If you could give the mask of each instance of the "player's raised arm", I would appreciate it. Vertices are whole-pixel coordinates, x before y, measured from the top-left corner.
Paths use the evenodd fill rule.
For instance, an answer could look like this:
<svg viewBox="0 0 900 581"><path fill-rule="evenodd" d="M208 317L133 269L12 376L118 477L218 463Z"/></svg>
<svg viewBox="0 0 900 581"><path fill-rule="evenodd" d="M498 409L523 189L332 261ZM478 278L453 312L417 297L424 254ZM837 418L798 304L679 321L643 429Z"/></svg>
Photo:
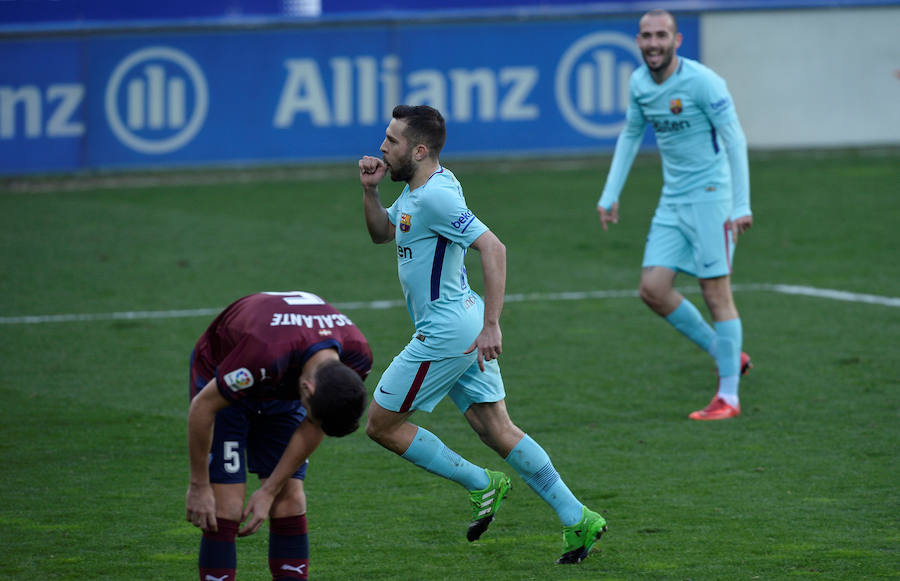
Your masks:
<svg viewBox="0 0 900 581"><path fill-rule="evenodd" d="M473 349L478 349L478 362L480 369L484 371L484 361L488 361L498 358L502 351L502 334L499 321L503 306L505 293L506 271L506 247L489 229L476 239L471 246L480 252L483 273L485 310L484 311L484 327L466 353L470 353Z"/></svg>
<svg viewBox="0 0 900 581"><path fill-rule="evenodd" d="M376 243L385 243L394 239L394 225L390 222L386 210L380 200L378 185L387 171L387 167L381 159L370 156L365 156L359 160L360 180L364 194L364 212L367 226L371 239Z"/></svg>

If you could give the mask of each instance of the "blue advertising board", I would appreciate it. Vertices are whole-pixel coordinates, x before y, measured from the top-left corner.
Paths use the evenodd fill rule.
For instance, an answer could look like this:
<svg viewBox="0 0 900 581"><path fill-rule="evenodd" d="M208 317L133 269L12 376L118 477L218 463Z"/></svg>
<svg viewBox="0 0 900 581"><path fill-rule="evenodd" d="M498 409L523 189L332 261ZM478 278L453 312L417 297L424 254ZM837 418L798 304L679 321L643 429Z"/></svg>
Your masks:
<svg viewBox="0 0 900 581"><path fill-rule="evenodd" d="M610 150L624 121L629 73L642 63L634 41L637 24L634 18L505 22L489 21L309 27L259 30L193 31L0 40L0 173L186 165L354 160L363 154L376 154L394 104L430 104L441 110L448 121L447 155L574 153ZM697 59L698 19L687 16L678 22L684 35L681 55Z"/></svg>
<svg viewBox="0 0 900 581"><path fill-rule="evenodd" d="M520 16L563 14L634 14L653 8L664 8L674 12L689 13L730 10L768 10L772 9L888 5L898 5L898 0L658 0L654 2L643 0L452 0L312 0L192 0L188 2L162 2L156 0L0 0L0 31L79 30L158 25L174 26L202 24L209 25L226 25L254 23L265 21L276 23L291 19L352 20L432 18L438 16L492 17L502 14Z"/></svg>

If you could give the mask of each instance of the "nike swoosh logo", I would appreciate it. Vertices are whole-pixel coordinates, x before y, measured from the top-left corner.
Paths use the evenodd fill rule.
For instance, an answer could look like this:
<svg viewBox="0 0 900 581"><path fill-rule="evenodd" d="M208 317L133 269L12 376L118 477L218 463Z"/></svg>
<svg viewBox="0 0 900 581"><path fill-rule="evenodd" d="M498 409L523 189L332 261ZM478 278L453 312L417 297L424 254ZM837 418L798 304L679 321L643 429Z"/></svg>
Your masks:
<svg viewBox="0 0 900 581"><path fill-rule="evenodd" d="M717 260L709 263L705 263L703 264L704 268L708 268L717 263L719 261Z"/></svg>
<svg viewBox="0 0 900 581"><path fill-rule="evenodd" d="M383 388L384 387L379 387L379 392L383 393L387 395L394 395L393 393L385 391Z"/></svg>

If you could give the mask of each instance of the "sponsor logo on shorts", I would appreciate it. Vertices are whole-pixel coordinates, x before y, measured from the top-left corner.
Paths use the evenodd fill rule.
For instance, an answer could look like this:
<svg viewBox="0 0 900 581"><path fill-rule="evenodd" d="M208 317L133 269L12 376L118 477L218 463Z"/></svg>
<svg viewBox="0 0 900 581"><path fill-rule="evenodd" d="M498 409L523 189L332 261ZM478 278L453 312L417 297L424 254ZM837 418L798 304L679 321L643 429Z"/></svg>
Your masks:
<svg viewBox="0 0 900 581"><path fill-rule="evenodd" d="M246 368L240 368L225 375L224 380L227 386L234 392L240 391L252 387L254 383L254 379L252 373Z"/></svg>

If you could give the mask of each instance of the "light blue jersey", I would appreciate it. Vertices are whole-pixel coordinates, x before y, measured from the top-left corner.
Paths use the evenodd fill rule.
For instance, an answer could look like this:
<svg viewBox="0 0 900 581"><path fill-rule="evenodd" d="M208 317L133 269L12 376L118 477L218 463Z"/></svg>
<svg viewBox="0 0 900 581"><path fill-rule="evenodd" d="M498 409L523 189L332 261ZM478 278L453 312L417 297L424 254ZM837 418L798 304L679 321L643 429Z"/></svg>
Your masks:
<svg viewBox="0 0 900 581"><path fill-rule="evenodd" d="M675 72L660 85L654 81L646 65L641 66L631 75L629 91L630 98L625 127L617 142L614 158L599 205L608 209L618 200L647 124L653 125L662 162L664 182L660 204L693 203L728 200L732 202L730 216L734 218L750 214L748 167L746 145L731 96L723 79L707 67L693 60L679 56L678 66Z"/></svg>
<svg viewBox="0 0 900 581"><path fill-rule="evenodd" d="M428 179L425 184L410 192L408 184L393 204L387 209L388 217L395 227L398 261L398 274L409 312L416 329L413 340L406 349L414 356L429 360L460 356L469 347L483 327L483 300L469 288L464 262L466 249L488 229L467 207L461 185L450 170L442 167Z"/></svg>

